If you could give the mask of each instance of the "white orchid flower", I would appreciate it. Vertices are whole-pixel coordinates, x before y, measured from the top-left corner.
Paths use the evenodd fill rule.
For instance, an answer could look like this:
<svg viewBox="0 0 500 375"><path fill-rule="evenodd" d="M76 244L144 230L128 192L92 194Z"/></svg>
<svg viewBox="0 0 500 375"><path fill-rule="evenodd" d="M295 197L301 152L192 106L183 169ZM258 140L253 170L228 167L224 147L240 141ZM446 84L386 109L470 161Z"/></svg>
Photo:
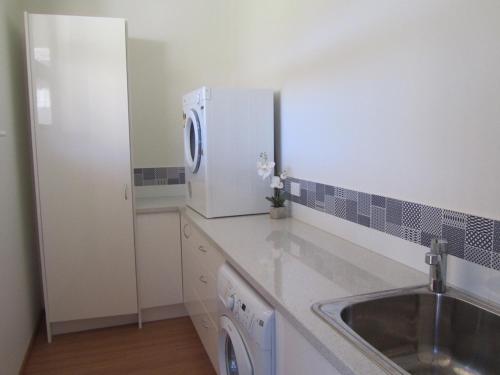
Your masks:
<svg viewBox="0 0 500 375"><path fill-rule="evenodd" d="M271 182L271 188L279 189L283 189L284 186L279 176L273 176Z"/></svg>
<svg viewBox="0 0 500 375"><path fill-rule="evenodd" d="M269 161L266 153L262 153L260 156L259 160L257 162L257 171L258 175L265 179L270 176L274 169L275 165L275 163L271 161Z"/></svg>
<svg viewBox="0 0 500 375"><path fill-rule="evenodd" d="M265 179L271 175L274 169L275 162L268 162L264 164L258 166L258 175Z"/></svg>
<svg viewBox="0 0 500 375"><path fill-rule="evenodd" d="M284 169L280 175L281 180L286 180L288 176L288 172L285 168L285 171Z"/></svg>

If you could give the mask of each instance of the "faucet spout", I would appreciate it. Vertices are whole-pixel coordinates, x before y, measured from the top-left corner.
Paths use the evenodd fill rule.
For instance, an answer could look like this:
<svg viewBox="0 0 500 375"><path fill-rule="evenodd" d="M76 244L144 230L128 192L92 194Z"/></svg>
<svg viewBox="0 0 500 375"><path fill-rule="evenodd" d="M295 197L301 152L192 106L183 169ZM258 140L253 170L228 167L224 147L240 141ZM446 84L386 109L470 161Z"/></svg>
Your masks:
<svg viewBox="0 0 500 375"><path fill-rule="evenodd" d="M446 281L447 259L447 241L443 239L432 239L431 242L430 252L425 253L425 262L430 265L429 282L429 291L436 293L445 293L446 289Z"/></svg>

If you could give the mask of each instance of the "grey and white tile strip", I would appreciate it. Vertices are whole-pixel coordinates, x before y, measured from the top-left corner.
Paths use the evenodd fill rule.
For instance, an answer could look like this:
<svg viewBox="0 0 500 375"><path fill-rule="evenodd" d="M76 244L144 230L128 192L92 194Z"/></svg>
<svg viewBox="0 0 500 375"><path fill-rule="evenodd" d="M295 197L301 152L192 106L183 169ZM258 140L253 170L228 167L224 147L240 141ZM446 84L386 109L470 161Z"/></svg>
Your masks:
<svg viewBox="0 0 500 375"><path fill-rule="evenodd" d="M185 167L157 167L153 168L134 168L134 185L138 186L171 185L184 184L185 182Z"/></svg>
<svg viewBox="0 0 500 375"><path fill-rule="evenodd" d="M428 247L432 238L446 238L449 244L448 250L450 255L496 270L500 270L500 221L476 216L421 204L337 187L290 177L285 183L285 190L287 199L315 210L407 240ZM291 195L291 181L300 184L300 196Z"/></svg>

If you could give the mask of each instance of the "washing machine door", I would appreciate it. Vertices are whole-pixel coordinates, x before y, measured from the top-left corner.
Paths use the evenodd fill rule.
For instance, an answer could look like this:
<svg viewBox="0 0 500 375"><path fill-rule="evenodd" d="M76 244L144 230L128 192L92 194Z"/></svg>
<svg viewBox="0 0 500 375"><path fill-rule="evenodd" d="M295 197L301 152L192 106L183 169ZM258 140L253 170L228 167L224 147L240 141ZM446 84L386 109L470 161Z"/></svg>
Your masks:
<svg viewBox="0 0 500 375"><path fill-rule="evenodd" d="M193 109L186 114L186 119L184 129L184 145L186 166L190 169L192 173L196 174L200 166L201 157L202 153L202 144L201 127L199 117L197 112Z"/></svg>
<svg viewBox="0 0 500 375"><path fill-rule="evenodd" d="M243 339L231 320L225 316L221 316L220 321L219 350L219 375L252 375L254 374L250 357L248 353Z"/></svg>

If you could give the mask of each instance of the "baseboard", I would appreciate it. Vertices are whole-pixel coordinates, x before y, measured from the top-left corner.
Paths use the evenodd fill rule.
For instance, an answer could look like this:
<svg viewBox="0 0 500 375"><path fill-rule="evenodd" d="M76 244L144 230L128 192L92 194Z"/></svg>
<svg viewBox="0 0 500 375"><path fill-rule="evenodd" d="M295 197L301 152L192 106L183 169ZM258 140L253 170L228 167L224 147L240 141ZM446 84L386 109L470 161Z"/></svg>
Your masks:
<svg viewBox="0 0 500 375"><path fill-rule="evenodd" d="M21 366L19 370L19 375L20 375L24 374L26 367L28 361L32 351L37 335L41 328L44 321L44 313L42 310L39 315L39 317L36 324L35 323L35 328L25 353Z"/></svg>
<svg viewBox="0 0 500 375"><path fill-rule="evenodd" d="M137 321L137 314L127 314L129 315L124 315L108 317L77 320L51 323L52 334L57 335L97 329L105 328L136 323Z"/></svg>
<svg viewBox="0 0 500 375"><path fill-rule="evenodd" d="M186 310L184 304L175 304L177 305L163 306L150 308L142 310L142 322L150 322L175 318L186 316L188 315Z"/></svg>
<svg viewBox="0 0 500 375"><path fill-rule="evenodd" d="M117 326L138 323L137 314L129 314L120 316L86 319L62 322L55 322L51 323L52 334L57 335L85 331L89 330L107 328ZM175 304L177 305L163 306L145 309L142 309L142 322L150 322L186 316L187 314L183 304Z"/></svg>

